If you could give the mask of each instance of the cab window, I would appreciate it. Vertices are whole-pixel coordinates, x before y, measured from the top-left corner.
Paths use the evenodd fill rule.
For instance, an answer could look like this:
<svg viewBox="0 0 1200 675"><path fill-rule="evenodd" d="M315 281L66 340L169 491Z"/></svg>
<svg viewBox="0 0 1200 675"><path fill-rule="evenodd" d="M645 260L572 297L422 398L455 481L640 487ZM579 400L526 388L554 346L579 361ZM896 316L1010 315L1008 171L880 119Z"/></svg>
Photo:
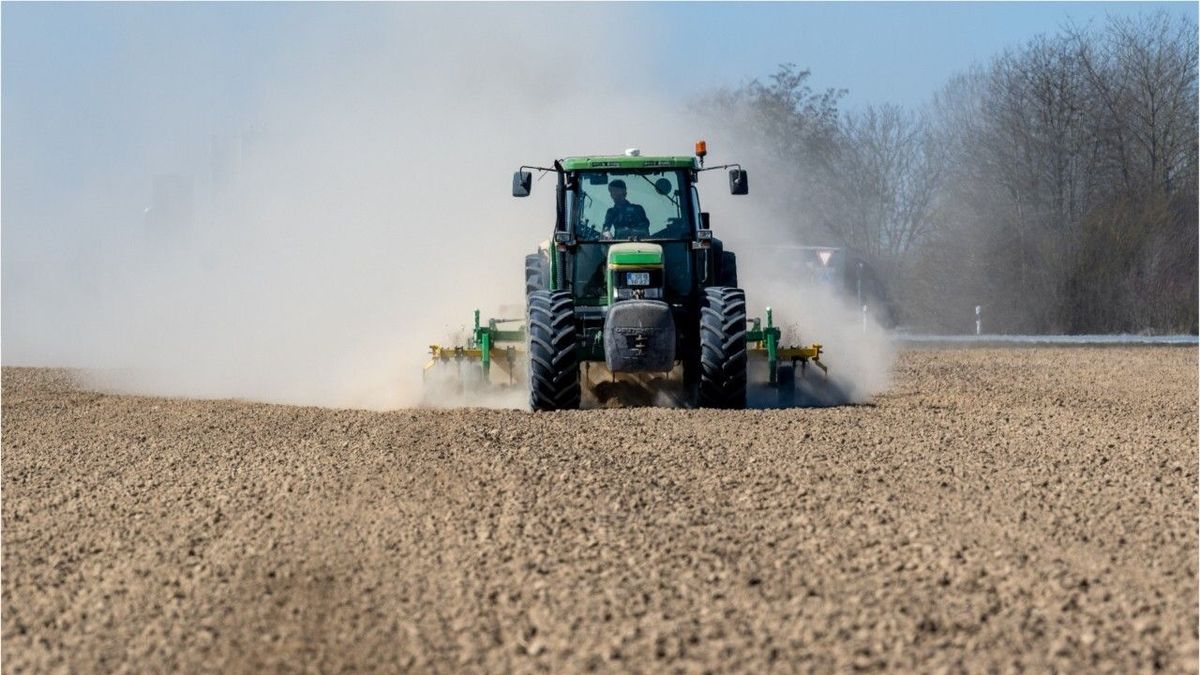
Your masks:
<svg viewBox="0 0 1200 675"><path fill-rule="evenodd" d="M577 187L572 200L572 221L577 239L584 241L617 241L667 239L682 239L690 234L690 210L684 190L683 172L678 170L657 171L584 171L577 174Z"/></svg>

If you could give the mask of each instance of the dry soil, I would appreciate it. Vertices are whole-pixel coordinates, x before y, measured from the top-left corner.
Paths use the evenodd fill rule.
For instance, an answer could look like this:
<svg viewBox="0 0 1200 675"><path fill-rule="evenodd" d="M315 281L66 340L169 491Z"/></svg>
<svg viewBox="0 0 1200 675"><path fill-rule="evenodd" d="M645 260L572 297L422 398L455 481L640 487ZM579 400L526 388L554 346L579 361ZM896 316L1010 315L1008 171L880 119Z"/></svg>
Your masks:
<svg viewBox="0 0 1200 675"><path fill-rule="evenodd" d="M1197 350L1193 348L1045 348L912 351L900 357L892 389L867 406L739 412L634 409L548 414L476 409L373 412L106 395L75 389L65 372L6 368L3 372L3 671L256 671L263 670L562 671L1037 670L1196 672L1197 666Z"/></svg>

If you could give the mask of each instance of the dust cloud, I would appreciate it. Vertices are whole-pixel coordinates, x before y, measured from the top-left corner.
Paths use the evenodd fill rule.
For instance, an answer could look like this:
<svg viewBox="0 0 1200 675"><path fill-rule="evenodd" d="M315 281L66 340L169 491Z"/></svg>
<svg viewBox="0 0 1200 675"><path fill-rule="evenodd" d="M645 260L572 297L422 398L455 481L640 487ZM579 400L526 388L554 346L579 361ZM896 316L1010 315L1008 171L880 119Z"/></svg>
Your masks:
<svg viewBox="0 0 1200 675"><path fill-rule="evenodd" d="M818 343L823 347L822 362L830 368L826 374L809 365L805 376L810 394L809 402L820 405L869 402L872 396L888 389L895 350L887 333L869 312L865 319L852 298L828 286L804 282L786 281L784 277L752 280L761 274L745 275L742 284L748 288L748 303L762 312L768 306L772 307L776 325L782 329L782 341L785 346Z"/></svg>
<svg viewBox="0 0 1200 675"><path fill-rule="evenodd" d="M533 197L515 201L509 194L511 172L520 164L548 164L554 157L642 148L645 153L683 153L712 127L676 97L666 96L637 51L621 49L621 6L515 6L337 5L295 7L271 27L277 50L232 76L203 40L173 40L151 32L126 32L122 67L97 73L99 81L73 92L62 112L34 124L4 92L5 141L4 160L3 265L3 363L88 368L97 387L128 393L383 409L430 403L421 375L429 344L465 334L476 307L489 317L522 300L522 260L551 227L553 180L535 181ZM826 342L833 371L853 378L828 323L795 293L750 286L751 299L770 297L782 320L801 322L805 338ZM87 10L121 14L131 26L151 18L173 25L189 21L187 6L109 6ZM103 142L67 149L53 137L78 125L99 127ZM757 197L706 201L718 228ZM5 40L5 77L38 54ZM607 46L603 60L576 49L580 43L603 39ZM519 407L523 395L464 403ZM59 168L81 165L76 181L50 180ZM720 176L707 176L701 185L708 195L725 190ZM712 159L734 161L737 148L717 146ZM21 17L6 11L6 29L19 30ZM250 12L246 6L218 6L203 11ZM103 125L124 115L143 123ZM217 97L223 105L197 105Z"/></svg>
<svg viewBox="0 0 1200 675"><path fill-rule="evenodd" d="M879 308L868 307L865 317L856 296L840 282L840 270L833 280L820 280L797 257L796 246L841 248L837 240L812 227L807 214L793 212L781 177L794 174L794 167L782 166L780 160L745 140L745 129L719 126L712 135L723 145L737 148L738 160L750 169L750 196L731 196L710 177L709 189L702 197L705 209L713 212L712 221L715 232L737 256L739 283L745 290L751 317L764 317L767 306L771 308L785 346L819 343L823 346L822 362L829 367L827 378L810 366L804 376L810 386L803 387L797 403L822 405L869 402L872 396L888 389L897 350L887 330L881 325ZM768 396L764 406L771 407L774 398Z"/></svg>

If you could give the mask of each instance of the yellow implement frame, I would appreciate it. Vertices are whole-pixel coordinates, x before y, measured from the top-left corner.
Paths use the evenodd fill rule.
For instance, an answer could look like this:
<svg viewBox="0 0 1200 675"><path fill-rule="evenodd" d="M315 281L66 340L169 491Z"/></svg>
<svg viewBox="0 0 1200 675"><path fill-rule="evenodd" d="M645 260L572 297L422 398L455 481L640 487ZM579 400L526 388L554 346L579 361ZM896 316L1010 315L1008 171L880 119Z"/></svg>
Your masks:
<svg viewBox="0 0 1200 675"><path fill-rule="evenodd" d="M829 368L819 359L824 347L818 343L814 343L806 346L783 347L775 349L777 362L799 362L803 368L810 361L826 374ZM769 350L764 346L757 346L748 348L749 355L758 358L769 358Z"/></svg>
<svg viewBox="0 0 1200 675"><path fill-rule="evenodd" d="M446 347L438 345L430 345L431 360L423 367L426 373L440 363L445 364L451 362L483 362L484 349L476 347ZM524 350L512 346L507 347L491 347L489 351L489 365L493 365L511 380L514 379L516 358L523 354Z"/></svg>

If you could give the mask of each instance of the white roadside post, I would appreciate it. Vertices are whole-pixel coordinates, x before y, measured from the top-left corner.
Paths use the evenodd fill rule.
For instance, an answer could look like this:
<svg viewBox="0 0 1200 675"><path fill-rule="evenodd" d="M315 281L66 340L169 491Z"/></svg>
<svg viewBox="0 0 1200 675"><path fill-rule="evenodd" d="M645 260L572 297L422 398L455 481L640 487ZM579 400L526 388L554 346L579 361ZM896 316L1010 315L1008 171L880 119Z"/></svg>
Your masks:
<svg viewBox="0 0 1200 675"><path fill-rule="evenodd" d="M867 322L868 308L865 304L861 306L861 326L862 334L865 335L867 331Z"/></svg>
<svg viewBox="0 0 1200 675"><path fill-rule="evenodd" d="M857 299L859 304L862 305L862 274L864 265L861 261L856 264L857 274Z"/></svg>
<svg viewBox="0 0 1200 675"><path fill-rule="evenodd" d="M976 336L981 335L981 306L977 305L975 307L975 332Z"/></svg>

